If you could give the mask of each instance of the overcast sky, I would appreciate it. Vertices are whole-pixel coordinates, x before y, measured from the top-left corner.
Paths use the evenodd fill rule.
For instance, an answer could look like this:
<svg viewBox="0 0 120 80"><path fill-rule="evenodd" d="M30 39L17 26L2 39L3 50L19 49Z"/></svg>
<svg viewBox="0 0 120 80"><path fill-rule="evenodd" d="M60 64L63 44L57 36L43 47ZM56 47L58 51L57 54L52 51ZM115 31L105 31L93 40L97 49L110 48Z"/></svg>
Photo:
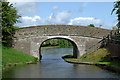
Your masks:
<svg viewBox="0 0 120 80"><path fill-rule="evenodd" d="M116 25L117 21L117 18L115 14L111 15L111 12L114 6L113 7L113 2L34 2L34 0L31 2L15 2L9 1L14 4L14 5L18 11L18 15L19 13L22 17L21 16L20 21L23 23L17 23L16 25L20 27L25 27L41 25L48 25L57 24L74 25L79 25L86 26L90 24L94 24L97 28L98 27L101 25L102 25L101 27L107 29L112 29L112 27Z"/></svg>

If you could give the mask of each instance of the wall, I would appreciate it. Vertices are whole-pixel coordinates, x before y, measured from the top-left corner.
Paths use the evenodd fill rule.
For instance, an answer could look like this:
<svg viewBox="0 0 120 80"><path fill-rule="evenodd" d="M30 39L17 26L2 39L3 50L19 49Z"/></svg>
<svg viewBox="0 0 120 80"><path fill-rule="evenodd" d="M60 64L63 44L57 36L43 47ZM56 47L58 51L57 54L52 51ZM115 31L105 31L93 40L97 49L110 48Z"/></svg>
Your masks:
<svg viewBox="0 0 120 80"><path fill-rule="evenodd" d="M108 44L109 49L111 54L111 56L116 57L120 57L120 45L116 44Z"/></svg>

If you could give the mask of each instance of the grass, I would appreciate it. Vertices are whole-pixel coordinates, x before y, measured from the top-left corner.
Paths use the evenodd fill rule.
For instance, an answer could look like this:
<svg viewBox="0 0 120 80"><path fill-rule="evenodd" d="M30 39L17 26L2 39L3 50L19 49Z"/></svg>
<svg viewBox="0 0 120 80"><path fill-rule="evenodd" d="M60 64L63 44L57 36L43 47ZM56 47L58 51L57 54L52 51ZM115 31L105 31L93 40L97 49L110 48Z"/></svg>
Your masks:
<svg viewBox="0 0 120 80"><path fill-rule="evenodd" d="M102 64L110 65L118 67L120 67L120 61L118 60L112 60L110 57L110 53L108 48L101 48L96 51L92 53L86 57L83 57L87 55L85 54L79 58L78 59L72 58L66 58L63 60L67 61L71 61L82 62L90 62ZM69 56L68 54L67 56Z"/></svg>
<svg viewBox="0 0 120 80"><path fill-rule="evenodd" d="M2 67L4 67L10 63L12 64L13 63L20 63L24 64L24 63L32 61L32 62L36 63L38 59L28 54L26 54L22 52L15 49L2 46Z"/></svg>
<svg viewBox="0 0 120 80"><path fill-rule="evenodd" d="M96 51L92 53L85 58L83 57L87 54L83 55L80 59L84 62L86 61L89 62L98 62L105 61L105 57L110 55L110 51L109 53L108 48L102 48L100 49L99 49ZM109 61L109 58L106 58L106 61Z"/></svg>

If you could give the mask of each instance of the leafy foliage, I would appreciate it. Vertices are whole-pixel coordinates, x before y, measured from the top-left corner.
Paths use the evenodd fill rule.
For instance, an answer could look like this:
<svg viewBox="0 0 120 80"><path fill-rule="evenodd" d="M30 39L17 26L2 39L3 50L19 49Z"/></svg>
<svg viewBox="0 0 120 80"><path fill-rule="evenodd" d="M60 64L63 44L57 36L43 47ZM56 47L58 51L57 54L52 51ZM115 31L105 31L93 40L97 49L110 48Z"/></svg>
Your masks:
<svg viewBox="0 0 120 80"><path fill-rule="evenodd" d="M89 27L95 27L94 24L90 24L90 25L87 26Z"/></svg>
<svg viewBox="0 0 120 80"><path fill-rule="evenodd" d="M20 22L18 19L20 17L17 13L17 11L15 7L14 8L12 3L11 5L9 2L2 2L2 14L1 12L2 16L2 20L1 18L2 22L2 43L6 46L10 46L11 44L12 39L14 38L13 35L16 29L18 29L18 27L14 26L15 23Z"/></svg>
<svg viewBox="0 0 120 80"><path fill-rule="evenodd" d="M119 29L115 26L111 28L114 30L118 30Z"/></svg>
<svg viewBox="0 0 120 80"><path fill-rule="evenodd" d="M115 3L114 1L114 7L111 13L112 15L115 10L118 18L118 22L117 25L116 25L118 29L118 34L120 30L120 1L116 1Z"/></svg>
<svg viewBox="0 0 120 80"><path fill-rule="evenodd" d="M59 39L58 42L58 43L61 48L65 48L72 47L72 43L67 40L63 39Z"/></svg>
<svg viewBox="0 0 120 80"><path fill-rule="evenodd" d="M42 45L42 47L49 46L59 46L61 48L67 48L72 47L71 41L70 43L68 40L62 39L52 39L45 41Z"/></svg>

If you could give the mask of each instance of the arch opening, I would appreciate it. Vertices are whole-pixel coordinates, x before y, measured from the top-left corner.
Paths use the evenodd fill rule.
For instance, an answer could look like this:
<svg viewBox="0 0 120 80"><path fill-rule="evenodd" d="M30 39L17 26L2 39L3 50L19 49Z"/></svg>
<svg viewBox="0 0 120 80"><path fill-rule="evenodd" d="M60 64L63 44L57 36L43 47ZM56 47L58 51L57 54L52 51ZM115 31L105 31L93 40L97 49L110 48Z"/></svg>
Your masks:
<svg viewBox="0 0 120 80"><path fill-rule="evenodd" d="M55 42L53 42L52 46L59 46L61 48L61 46L60 45L63 45L62 48L68 48L68 47L71 47L73 49L73 51L72 53L74 58L77 58L79 54L78 53L80 52L78 50L77 44L72 40L67 38L62 38L62 37L49 38L45 40L40 44L40 47L39 47L39 58L41 60L42 59L41 49L43 46L51 46L51 44L50 43L47 43L47 41L52 41L53 40L54 41L54 40L57 40L58 41L58 44L55 44ZM62 44L62 43L61 44L59 43L59 39L61 41L61 40L65 40L68 41L69 44L66 46L66 45L63 45L64 43ZM52 43L52 42L51 42Z"/></svg>

